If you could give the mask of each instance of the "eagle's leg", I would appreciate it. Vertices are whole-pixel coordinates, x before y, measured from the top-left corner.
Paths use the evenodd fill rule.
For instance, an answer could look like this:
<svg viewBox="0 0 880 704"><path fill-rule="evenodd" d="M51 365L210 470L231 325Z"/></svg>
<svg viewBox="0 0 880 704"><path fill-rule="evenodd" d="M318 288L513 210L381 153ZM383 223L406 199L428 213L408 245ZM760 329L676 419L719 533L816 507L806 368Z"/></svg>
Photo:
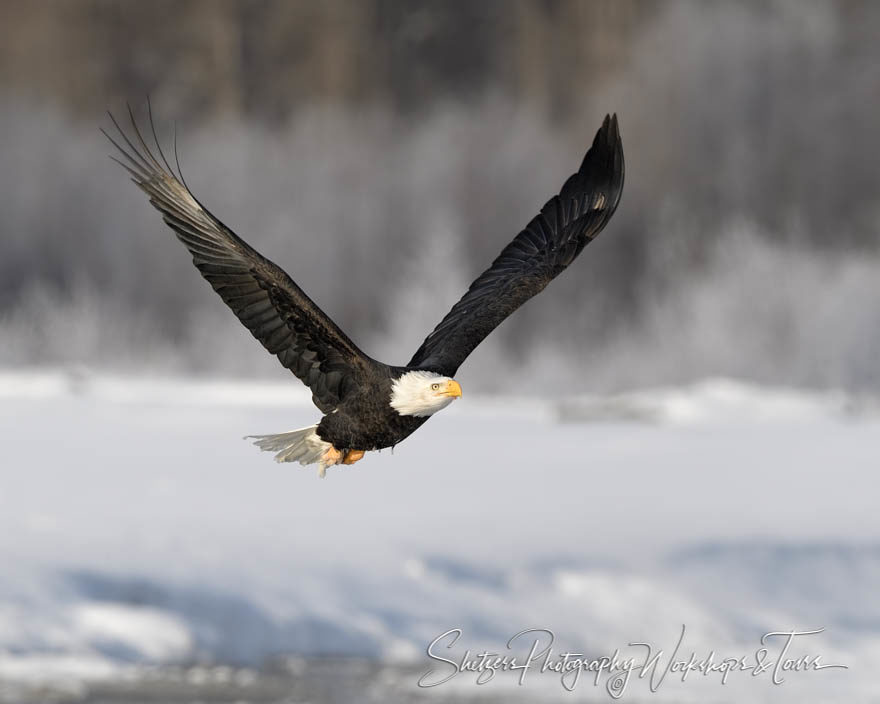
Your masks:
<svg viewBox="0 0 880 704"><path fill-rule="evenodd" d="M342 463L346 465L351 465L363 458L366 452L362 450L348 450L343 459Z"/></svg>

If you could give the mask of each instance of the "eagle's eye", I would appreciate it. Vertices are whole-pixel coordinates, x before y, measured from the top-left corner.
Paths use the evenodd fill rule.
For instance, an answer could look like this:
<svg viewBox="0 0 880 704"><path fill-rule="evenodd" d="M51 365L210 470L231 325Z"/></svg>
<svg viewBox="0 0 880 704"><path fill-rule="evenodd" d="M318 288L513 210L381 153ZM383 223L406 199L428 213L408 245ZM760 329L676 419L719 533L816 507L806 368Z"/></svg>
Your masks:
<svg viewBox="0 0 880 704"><path fill-rule="evenodd" d="M440 388L440 384L438 383L432 383L431 385L431 389L433 390L437 390Z"/></svg>

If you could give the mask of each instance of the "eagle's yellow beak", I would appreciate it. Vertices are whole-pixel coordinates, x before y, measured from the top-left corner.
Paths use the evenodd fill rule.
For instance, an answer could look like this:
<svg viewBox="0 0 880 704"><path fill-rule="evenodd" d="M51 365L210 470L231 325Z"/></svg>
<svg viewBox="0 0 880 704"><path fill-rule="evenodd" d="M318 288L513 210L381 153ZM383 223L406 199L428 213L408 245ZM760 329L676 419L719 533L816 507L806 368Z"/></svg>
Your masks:
<svg viewBox="0 0 880 704"><path fill-rule="evenodd" d="M458 398L462 396L462 391L461 387L457 381L453 380L449 380L446 384L445 390L442 395L447 396L454 398Z"/></svg>

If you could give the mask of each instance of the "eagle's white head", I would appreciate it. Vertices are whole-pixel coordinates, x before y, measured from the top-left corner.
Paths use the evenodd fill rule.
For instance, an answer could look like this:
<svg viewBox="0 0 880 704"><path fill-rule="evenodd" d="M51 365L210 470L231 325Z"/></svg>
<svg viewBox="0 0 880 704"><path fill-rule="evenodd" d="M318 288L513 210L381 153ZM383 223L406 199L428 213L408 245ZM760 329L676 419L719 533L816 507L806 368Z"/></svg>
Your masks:
<svg viewBox="0 0 880 704"><path fill-rule="evenodd" d="M393 382L390 404L400 415L405 415L421 417L429 416L446 407L454 400L462 396L462 391L459 383L448 377L426 371L411 371L405 373Z"/></svg>

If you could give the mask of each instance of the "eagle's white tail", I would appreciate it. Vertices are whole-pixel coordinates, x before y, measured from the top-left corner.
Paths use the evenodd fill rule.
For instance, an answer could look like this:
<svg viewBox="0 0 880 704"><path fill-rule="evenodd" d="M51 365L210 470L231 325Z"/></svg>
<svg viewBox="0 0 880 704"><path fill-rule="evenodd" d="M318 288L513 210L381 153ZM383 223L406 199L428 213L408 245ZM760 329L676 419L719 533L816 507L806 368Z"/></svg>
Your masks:
<svg viewBox="0 0 880 704"><path fill-rule="evenodd" d="M276 452L275 458L276 462L298 462L303 465L319 463L320 467L319 472L323 478L327 465L323 462L325 453L332 447L330 443L321 440L316 431L317 425L279 434L252 436L247 436L248 439L254 439L254 444L264 451Z"/></svg>

